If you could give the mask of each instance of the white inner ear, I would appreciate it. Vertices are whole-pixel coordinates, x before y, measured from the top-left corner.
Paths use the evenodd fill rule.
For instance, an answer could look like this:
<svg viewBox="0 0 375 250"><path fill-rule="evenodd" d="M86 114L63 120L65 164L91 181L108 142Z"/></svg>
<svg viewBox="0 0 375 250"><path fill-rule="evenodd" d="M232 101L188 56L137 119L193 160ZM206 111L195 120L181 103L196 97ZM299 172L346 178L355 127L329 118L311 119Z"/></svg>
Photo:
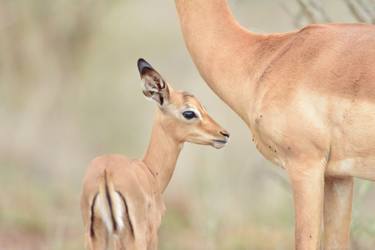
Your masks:
<svg viewBox="0 0 375 250"><path fill-rule="evenodd" d="M159 90L156 86L156 83L155 85L153 78L147 75L143 77L143 87L142 85L143 90L150 91L159 92Z"/></svg>
<svg viewBox="0 0 375 250"><path fill-rule="evenodd" d="M202 119L202 115L201 114L196 108L192 107L188 107L183 109L182 109L180 113L180 117L181 115L182 119L187 120L183 117L182 113L186 111L193 111L197 116L197 118L201 120Z"/></svg>

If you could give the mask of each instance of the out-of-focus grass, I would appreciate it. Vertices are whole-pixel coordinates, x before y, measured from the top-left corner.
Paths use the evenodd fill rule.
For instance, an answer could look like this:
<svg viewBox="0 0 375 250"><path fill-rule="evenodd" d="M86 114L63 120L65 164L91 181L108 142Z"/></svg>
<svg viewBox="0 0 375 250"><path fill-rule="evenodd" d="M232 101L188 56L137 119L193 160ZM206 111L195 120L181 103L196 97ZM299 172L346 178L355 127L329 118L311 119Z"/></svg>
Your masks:
<svg viewBox="0 0 375 250"><path fill-rule="evenodd" d="M182 41L173 1L131 1L67 0L45 1L8 0L0 2L0 249L74 250L83 248L83 236L79 206L80 183L86 165L95 156L110 152L123 153L132 157L141 155L147 144L153 118L154 105L144 100L141 93L139 77L135 64L138 57L146 57L175 88L189 90L201 99L211 114L231 132L231 144L220 151L206 147L186 145L178 162L178 167L165 195L167 208L160 232L160 249L291 249L293 245L293 210L291 193L284 173L264 160L251 143L249 131L239 118L224 105L201 80L192 63ZM234 12L244 25L255 31L286 31L294 28L290 19L275 1L237 1L230 1ZM372 249L375 222L373 213L375 206L373 185L365 182L357 182L352 227L353 249ZM330 13L340 21L353 20L336 0L326 5Z"/></svg>
<svg viewBox="0 0 375 250"><path fill-rule="evenodd" d="M51 206L50 202L53 201L55 192L53 192L51 185L41 180L35 180L32 173L25 171L10 164L1 166L0 170L2 174L0 177L0 182L2 183L1 196L2 198L0 214L0 219L4 228L17 226L23 229L43 234L47 231L46 222L47 218L45 217L47 208ZM46 185L48 189L41 187Z"/></svg>
<svg viewBox="0 0 375 250"><path fill-rule="evenodd" d="M0 170L1 171L0 180L2 187L0 194L1 201L0 206L0 242L4 241L6 246L10 249L33 249L33 246L26 247L33 242L36 244L35 249L81 249L81 225L79 215L77 193L70 190L66 190L66 187L59 187L57 178L49 178L31 167L29 168L17 167L10 165L1 165ZM4 238L11 238L16 237L13 243Z"/></svg>

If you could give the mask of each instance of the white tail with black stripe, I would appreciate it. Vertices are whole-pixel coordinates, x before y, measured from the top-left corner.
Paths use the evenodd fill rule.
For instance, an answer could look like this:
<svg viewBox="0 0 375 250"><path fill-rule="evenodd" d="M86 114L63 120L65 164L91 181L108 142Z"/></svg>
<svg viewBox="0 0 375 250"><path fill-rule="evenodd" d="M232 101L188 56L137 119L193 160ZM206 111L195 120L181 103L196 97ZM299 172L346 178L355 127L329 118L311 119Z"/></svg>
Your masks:
<svg viewBox="0 0 375 250"><path fill-rule="evenodd" d="M98 210L97 212L100 216L106 226L108 233L117 233L115 232L120 231L124 228L124 220L125 206L123 202L119 193L115 191L112 184L108 183L106 171L104 171L104 175L103 182L99 186L99 191L95 206L94 207L94 211ZM94 217L94 213L90 216Z"/></svg>

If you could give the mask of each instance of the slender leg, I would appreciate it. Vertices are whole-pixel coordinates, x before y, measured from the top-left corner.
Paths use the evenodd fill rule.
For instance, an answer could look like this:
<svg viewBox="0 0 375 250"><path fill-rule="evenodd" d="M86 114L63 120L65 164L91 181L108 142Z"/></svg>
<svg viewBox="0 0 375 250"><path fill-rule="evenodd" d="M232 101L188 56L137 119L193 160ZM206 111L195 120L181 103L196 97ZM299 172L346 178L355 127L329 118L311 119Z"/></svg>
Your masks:
<svg viewBox="0 0 375 250"><path fill-rule="evenodd" d="M326 177L325 180L325 188L324 211L324 250L345 250L349 249L350 233L350 229L352 206L353 184L353 178L351 177L342 178Z"/></svg>
<svg viewBox="0 0 375 250"><path fill-rule="evenodd" d="M320 248L321 224L322 220L323 206L324 182L324 166L320 163L310 163L303 162L299 163L310 167L302 169L297 165L287 169L291 182L293 190L295 211L295 242L296 250L316 250Z"/></svg>

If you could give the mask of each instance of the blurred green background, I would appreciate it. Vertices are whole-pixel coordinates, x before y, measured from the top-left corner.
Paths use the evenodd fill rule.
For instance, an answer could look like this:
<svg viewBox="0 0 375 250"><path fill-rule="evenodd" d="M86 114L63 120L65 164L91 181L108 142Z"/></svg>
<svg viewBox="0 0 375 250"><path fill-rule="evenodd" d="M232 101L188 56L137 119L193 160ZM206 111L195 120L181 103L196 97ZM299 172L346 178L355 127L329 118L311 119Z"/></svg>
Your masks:
<svg viewBox="0 0 375 250"><path fill-rule="evenodd" d="M197 72L184 46L173 1L153 0L56 0L52 1L34 0L1 0L0 5L0 250L34 249L39 250L68 250L83 249L83 234L79 206L81 181L85 168L91 159L98 155L108 153L121 153L133 157L141 157L148 143L155 106L143 98L136 66L137 59L144 56L175 88L191 91L203 102L212 116L231 132L231 143L222 150L193 145L186 145L179 159L177 169L165 195L167 210L160 232L160 246L161 250L186 249L293 249L293 216L292 197L285 173L262 158L251 142L249 130L233 112L210 91ZM313 21L299 1L246 0L231 0L230 4L235 15L244 26L256 32L279 32L288 31ZM375 241L375 185L359 180L356 184L352 231L352 249L374 249ZM319 13L335 22L354 22L359 20L342 0L324 1ZM374 10L374 0L362 1Z"/></svg>

